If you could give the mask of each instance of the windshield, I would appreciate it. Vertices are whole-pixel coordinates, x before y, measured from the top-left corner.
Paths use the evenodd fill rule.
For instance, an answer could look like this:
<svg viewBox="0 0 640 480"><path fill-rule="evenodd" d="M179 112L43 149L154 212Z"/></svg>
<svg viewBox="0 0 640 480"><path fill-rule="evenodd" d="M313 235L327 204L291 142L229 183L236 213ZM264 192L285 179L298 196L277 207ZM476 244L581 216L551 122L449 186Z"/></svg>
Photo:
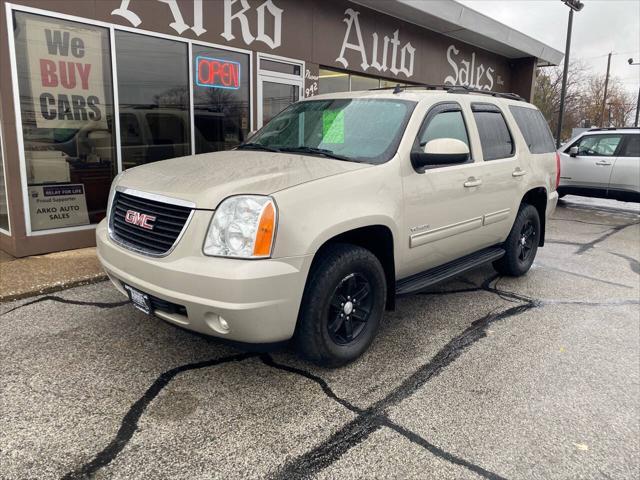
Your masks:
<svg viewBox="0 0 640 480"><path fill-rule="evenodd" d="M372 163L382 163L388 161L395 153L409 118L415 106L415 102L390 99L331 99L306 101L293 104L275 117L245 144L245 148L262 148L269 150L285 151L313 155L317 155L344 160Z"/></svg>

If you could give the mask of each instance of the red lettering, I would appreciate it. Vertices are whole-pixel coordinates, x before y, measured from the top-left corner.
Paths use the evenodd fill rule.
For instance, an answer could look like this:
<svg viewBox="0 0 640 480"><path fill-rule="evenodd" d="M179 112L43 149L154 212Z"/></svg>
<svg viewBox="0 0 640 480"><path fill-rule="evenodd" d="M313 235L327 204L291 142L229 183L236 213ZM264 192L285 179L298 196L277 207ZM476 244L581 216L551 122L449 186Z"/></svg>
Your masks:
<svg viewBox="0 0 640 480"><path fill-rule="evenodd" d="M75 88L76 86L75 66L73 62L68 63L64 61L59 61L59 65L60 83L64 88L71 89Z"/></svg>
<svg viewBox="0 0 640 480"><path fill-rule="evenodd" d="M76 63L76 65L81 82L83 90L88 90L89 86L89 77L91 69L91 64L86 64Z"/></svg>
<svg viewBox="0 0 640 480"><path fill-rule="evenodd" d="M49 87L58 87L58 79L56 73L56 66L54 62L50 60L44 59L40 59L41 80L42 86Z"/></svg>
<svg viewBox="0 0 640 480"><path fill-rule="evenodd" d="M197 62L197 84L204 86L235 88L239 88L240 65L233 62L223 62L215 59L204 57L198 57Z"/></svg>

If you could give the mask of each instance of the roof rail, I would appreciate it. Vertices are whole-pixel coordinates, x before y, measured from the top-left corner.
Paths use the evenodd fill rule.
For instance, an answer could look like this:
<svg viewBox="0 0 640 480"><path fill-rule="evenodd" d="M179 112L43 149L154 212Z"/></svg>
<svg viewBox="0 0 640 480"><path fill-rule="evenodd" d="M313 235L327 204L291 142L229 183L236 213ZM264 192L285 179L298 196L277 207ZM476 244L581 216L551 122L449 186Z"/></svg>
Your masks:
<svg viewBox="0 0 640 480"><path fill-rule="evenodd" d="M459 85L455 86L442 84L429 84L401 85L399 84L394 87L382 87L371 89L372 91L381 90L388 90L393 89L393 93L397 94L408 89L442 90L449 93L466 94L483 94L495 97L503 98L521 101L527 101L523 98L515 93L506 93L468 87Z"/></svg>
<svg viewBox="0 0 640 480"><path fill-rule="evenodd" d="M636 130L640 129L640 127L628 126L624 127L593 127L588 130L589 131L601 131L620 130Z"/></svg>

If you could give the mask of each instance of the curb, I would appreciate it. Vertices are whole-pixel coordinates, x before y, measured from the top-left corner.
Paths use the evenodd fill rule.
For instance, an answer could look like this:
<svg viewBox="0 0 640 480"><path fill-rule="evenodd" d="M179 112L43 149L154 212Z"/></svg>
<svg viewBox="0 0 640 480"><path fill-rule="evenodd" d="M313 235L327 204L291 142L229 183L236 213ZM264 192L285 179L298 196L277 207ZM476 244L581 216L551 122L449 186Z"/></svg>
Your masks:
<svg viewBox="0 0 640 480"><path fill-rule="evenodd" d="M35 290L0 296L0 303L2 303L19 300L26 298L52 293L76 287L98 283L108 280L108 276L105 274L101 274L94 277L76 280L61 284L52 285Z"/></svg>

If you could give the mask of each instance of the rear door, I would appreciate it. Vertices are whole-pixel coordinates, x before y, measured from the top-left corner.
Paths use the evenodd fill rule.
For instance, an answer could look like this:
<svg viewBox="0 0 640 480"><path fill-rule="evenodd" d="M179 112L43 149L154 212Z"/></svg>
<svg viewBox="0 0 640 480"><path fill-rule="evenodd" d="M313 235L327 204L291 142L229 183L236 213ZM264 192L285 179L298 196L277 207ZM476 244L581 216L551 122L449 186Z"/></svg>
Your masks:
<svg viewBox="0 0 640 480"><path fill-rule="evenodd" d="M613 168L609 184L609 190L613 191L630 192L640 193L640 132L633 134L627 134L623 135L622 147L618 153Z"/></svg>
<svg viewBox="0 0 640 480"><path fill-rule="evenodd" d="M610 134L595 134L583 136L562 153L561 186L572 186L603 190L608 189L616 158L621 143L622 135L615 133ZM578 147L578 155L574 157L569 156L569 149L574 146Z"/></svg>

